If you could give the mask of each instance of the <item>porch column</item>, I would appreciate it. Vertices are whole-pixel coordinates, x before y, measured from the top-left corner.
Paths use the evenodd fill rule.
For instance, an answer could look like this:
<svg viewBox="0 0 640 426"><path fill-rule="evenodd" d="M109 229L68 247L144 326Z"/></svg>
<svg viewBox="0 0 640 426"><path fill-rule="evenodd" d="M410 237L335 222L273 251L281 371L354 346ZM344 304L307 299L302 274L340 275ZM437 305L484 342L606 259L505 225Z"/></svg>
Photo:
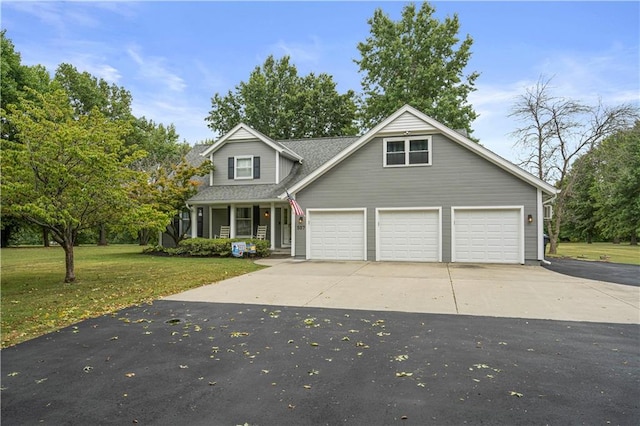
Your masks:
<svg viewBox="0 0 640 426"><path fill-rule="evenodd" d="M230 228L230 238L235 238L236 232L236 213L235 206L234 204L230 204L230 219L229 217L230 224L229 222Z"/></svg>
<svg viewBox="0 0 640 426"><path fill-rule="evenodd" d="M270 205L270 249L273 250L275 249L275 241L276 237L275 230L276 227L275 206L273 202Z"/></svg>
<svg viewBox="0 0 640 426"><path fill-rule="evenodd" d="M191 232L191 237L193 238L197 238L197 216L196 211L197 213L197 209L195 206L191 206L190 209Z"/></svg>
<svg viewBox="0 0 640 426"><path fill-rule="evenodd" d="M213 206L209 206L208 211L209 209L209 218L208 222L209 234L209 238L212 239L214 238L213 221Z"/></svg>

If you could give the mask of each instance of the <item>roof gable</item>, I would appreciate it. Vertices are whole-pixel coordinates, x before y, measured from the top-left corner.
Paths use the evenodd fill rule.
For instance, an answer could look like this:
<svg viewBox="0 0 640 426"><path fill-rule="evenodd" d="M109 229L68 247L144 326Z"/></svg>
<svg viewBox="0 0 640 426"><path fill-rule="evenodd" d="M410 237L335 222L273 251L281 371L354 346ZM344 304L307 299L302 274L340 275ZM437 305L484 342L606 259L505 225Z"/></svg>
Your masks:
<svg viewBox="0 0 640 426"><path fill-rule="evenodd" d="M405 105L359 138L353 144L290 188L289 192L294 193L304 188L348 157L374 138L390 134L407 134L427 132L438 132L446 136L451 140L467 148L471 151L515 176L548 194L555 194L559 191L554 187L523 170L479 144L410 106ZM286 192L280 195L281 200L286 197Z"/></svg>
<svg viewBox="0 0 640 426"><path fill-rule="evenodd" d="M240 123L222 137L216 142L199 155L206 156L214 153L227 143L232 142L253 141L257 139L270 147L284 156L296 161L301 161L302 157L284 146L258 131L243 123Z"/></svg>

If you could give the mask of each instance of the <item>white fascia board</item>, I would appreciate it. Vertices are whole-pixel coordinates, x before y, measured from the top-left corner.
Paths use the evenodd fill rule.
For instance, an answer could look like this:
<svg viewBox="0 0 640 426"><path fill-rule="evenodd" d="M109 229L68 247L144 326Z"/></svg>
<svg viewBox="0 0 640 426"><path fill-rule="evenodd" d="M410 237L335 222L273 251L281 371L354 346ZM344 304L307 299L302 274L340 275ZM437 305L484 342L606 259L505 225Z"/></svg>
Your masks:
<svg viewBox="0 0 640 426"><path fill-rule="evenodd" d="M258 131L243 123L236 125L236 126L203 152L199 155L206 156L213 153L219 149L236 133L241 129L249 133L257 139L263 142L276 151L296 161L302 161L302 157L290 150L273 141L272 139Z"/></svg>
<svg viewBox="0 0 640 426"><path fill-rule="evenodd" d="M351 145L315 171L290 188L290 192L296 192L302 189L332 168L376 136L381 130L407 111L414 115L439 131L450 139L466 147L477 154L500 167L506 171L549 194L556 194L560 191L554 187L523 170L484 147L428 116L409 105L405 105L379 124L362 136ZM280 198L287 197L284 193Z"/></svg>

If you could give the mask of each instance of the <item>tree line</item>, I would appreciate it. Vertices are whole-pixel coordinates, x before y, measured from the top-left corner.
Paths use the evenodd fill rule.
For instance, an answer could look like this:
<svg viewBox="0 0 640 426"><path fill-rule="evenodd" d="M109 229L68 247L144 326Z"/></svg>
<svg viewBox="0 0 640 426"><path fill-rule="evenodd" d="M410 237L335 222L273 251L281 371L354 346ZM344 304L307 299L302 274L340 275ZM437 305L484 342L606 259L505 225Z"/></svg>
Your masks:
<svg viewBox="0 0 640 426"><path fill-rule="evenodd" d="M22 66L19 53L3 30L1 75L2 193L2 246L8 244L11 234L22 227L42 229L45 245L51 238L65 250L67 283L74 281L73 248L87 231L96 235L98 242L105 243L108 230L134 234L143 245L158 231L167 231L177 244L183 237L171 220L184 209L186 200L196 193L199 180L192 177L206 175L212 167L207 160L197 167L187 164L184 156L191 146L185 141L180 142L176 129L132 114L130 91L80 71L70 64L60 64L52 77L42 65ZM218 137L243 122L270 137L280 139L353 135L368 129L407 103L451 128L473 133L472 122L477 116L468 98L480 73L466 71L474 40L468 35L461 37L458 15L437 20L434 7L425 1L419 6L406 4L398 21L393 20L379 8L368 21L371 35L357 45L362 91L339 93L333 77L325 73L300 75L289 57L269 57L226 94L215 93L205 122ZM630 105L611 107L585 105L553 95L547 81L541 80L535 88L531 88L515 102L512 114L522 125L514 134L524 156L521 166L563 190L554 201L555 217L546 223L553 253L561 233L634 239L638 232L638 168L626 167L623 182L617 164L638 165L637 123L634 129L629 128L638 111ZM596 220L590 229L585 223Z"/></svg>

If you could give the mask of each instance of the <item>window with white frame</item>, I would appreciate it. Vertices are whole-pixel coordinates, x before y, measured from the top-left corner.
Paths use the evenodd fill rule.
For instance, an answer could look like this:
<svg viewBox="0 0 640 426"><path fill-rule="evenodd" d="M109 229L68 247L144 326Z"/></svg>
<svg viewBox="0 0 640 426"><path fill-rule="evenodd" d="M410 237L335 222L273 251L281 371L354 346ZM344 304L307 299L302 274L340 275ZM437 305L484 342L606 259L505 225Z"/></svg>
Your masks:
<svg viewBox="0 0 640 426"><path fill-rule="evenodd" d="M415 136L413 137L405 137L387 138L383 140L383 147L384 151L383 162L384 167L418 166L431 165L431 136Z"/></svg>
<svg viewBox="0 0 640 426"><path fill-rule="evenodd" d="M253 156L245 156L243 157L235 157L235 179L253 179Z"/></svg>
<svg viewBox="0 0 640 426"><path fill-rule="evenodd" d="M241 237L250 237L252 234L252 207L236 207L236 236Z"/></svg>

